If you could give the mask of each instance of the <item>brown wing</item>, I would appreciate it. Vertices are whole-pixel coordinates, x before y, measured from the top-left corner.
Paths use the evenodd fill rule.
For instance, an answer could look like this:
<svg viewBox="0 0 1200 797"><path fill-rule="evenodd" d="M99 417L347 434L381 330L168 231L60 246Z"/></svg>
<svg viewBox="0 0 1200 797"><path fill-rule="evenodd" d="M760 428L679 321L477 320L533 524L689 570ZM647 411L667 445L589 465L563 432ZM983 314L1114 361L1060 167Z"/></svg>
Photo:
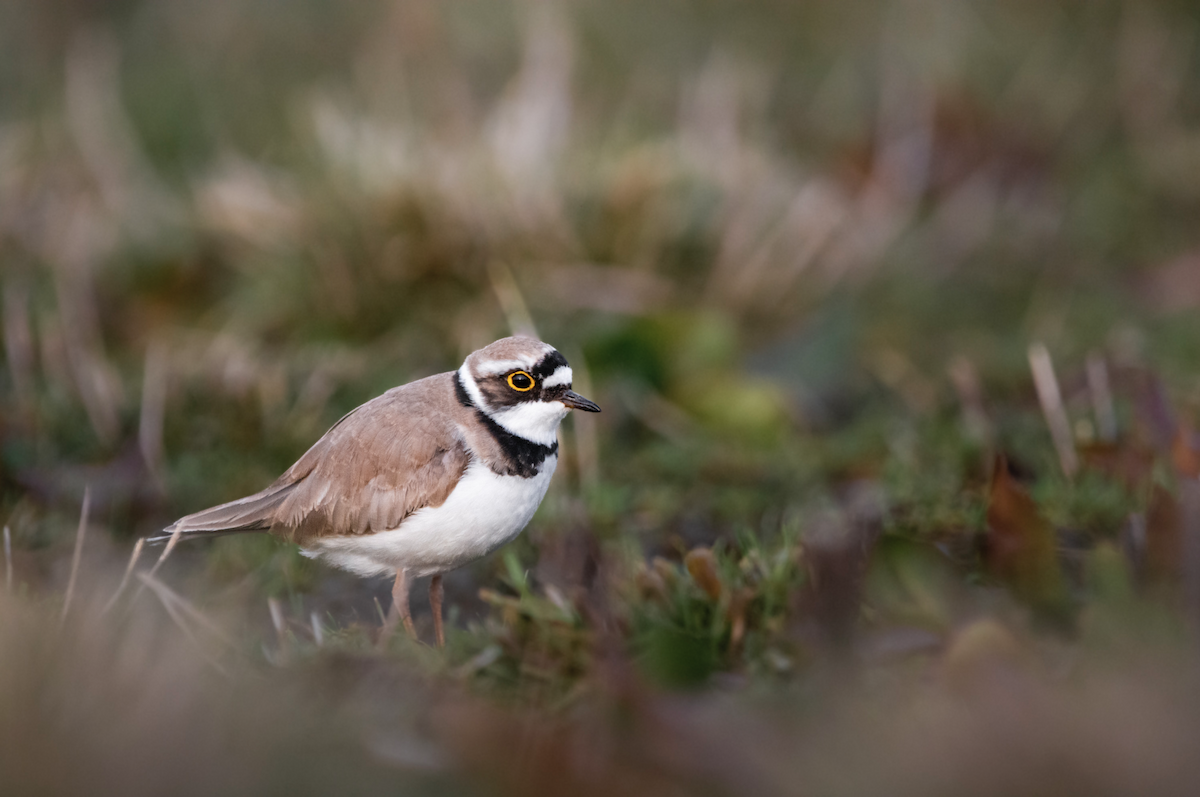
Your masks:
<svg viewBox="0 0 1200 797"><path fill-rule="evenodd" d="M398 387L365 404L345 416L271 486L257 494L183 518L177 523L185 532L220 533L269 529L280 537L302 544L316 537L365 534L396 528L404 518L424 507L443 504L465 470L471 457L450 414L455 402L448 373Z"/></svg>

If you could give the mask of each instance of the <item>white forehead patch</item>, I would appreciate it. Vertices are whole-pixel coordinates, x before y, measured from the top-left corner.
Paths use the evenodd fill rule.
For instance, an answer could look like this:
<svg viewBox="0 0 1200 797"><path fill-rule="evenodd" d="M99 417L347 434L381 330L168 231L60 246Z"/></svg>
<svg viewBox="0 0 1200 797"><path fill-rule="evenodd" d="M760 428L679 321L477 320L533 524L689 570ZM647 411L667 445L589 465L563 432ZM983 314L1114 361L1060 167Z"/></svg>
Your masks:
<svg viewBox="0 0 1200 797"><path fill-rule="evenodd" d="M525 402L490 413L489 416L500 426L511 433L526 440L550 447L556 443L558 426L569 410L561 401L533 401Z"/></svg>
<svg viewBox="0 0 1200 797"><path fill-rule="evenodd" d="M537 362L533 358L523 357L519 359L501 360L487 360L480 363L477 368L480 377L492 376L518 370L531 370Z"/></svg>
<svg viewBox="0 0 1200 797"><path fill-rule="evenodd" d="M547 388L563 385L571 385L573 380L572 370L569 366L563 365L557 368L554 372L543 380L542 387Z"/></svg>

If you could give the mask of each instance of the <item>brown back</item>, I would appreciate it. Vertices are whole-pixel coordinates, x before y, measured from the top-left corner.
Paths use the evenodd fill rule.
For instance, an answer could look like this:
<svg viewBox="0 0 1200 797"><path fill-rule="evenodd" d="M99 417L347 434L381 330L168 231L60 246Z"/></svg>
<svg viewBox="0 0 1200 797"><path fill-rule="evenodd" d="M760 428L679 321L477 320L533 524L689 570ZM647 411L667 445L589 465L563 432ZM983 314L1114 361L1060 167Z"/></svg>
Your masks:
<svg viewBox="0 0 1200 797"><path fill-rule="evenodd" d="M366 534L396 528L402 520L423 507L442 505L460 479L471 459L463 432L476 439L475 429L464 430L462 421L478 426L471 412L457 403L452 372L439 374L389 390L343 417L271 486L256 494L184 517L167 529L199 534L265 530L302 545L316 537Z"/></svg>
<svg viewBox="0 0 1200 797"><path fill-rule="evenodd" d="M424 507L442 505L467 467L470 457L455 421L452 373L444 373L395 388L355 409L332 428L275 483L295 485L273 514L272 531L281 537L301 544L314 537L333 535L357 535L396 528L404 518Z"/></svg>

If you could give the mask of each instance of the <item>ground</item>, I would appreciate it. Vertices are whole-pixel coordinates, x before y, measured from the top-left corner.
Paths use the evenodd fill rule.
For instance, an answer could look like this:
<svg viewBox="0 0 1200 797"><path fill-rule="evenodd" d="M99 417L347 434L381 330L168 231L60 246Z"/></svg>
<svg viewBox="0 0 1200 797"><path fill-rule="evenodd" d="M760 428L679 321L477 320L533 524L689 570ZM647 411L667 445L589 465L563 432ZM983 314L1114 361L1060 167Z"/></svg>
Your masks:
<svg viewBox="0 0 1200 797"><path fill-rule="evenodd" d="M5 526L5 583L0 599L0 782L15 793L374 793L887 794L1194 793L1200 516L1200 312L1200 84L1197 12L1186 3L676 2L275 3L270 0L81 4L57 0L3 7L0 16L0 249L4 360L0 375L0 520ZM390 585L342 575L261 534L182 546L159 571L145 548L121 588L136 541L189 512L262 489L346 411L395 384L457 367L467 352L510 332L533 330L569 357L577 388L605 410L564 424L560 472L526 534L496 555L447 576L449 645L436 651L421 582L413 594L421 640L376 640Z"/></svg>

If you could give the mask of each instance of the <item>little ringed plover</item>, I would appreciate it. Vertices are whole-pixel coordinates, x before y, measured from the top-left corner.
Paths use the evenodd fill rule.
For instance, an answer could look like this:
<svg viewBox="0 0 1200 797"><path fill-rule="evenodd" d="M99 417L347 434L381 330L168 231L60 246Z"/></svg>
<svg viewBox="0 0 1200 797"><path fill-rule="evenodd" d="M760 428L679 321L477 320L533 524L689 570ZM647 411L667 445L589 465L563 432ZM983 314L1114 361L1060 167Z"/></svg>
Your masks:
<svg viewBox="0 0 1200 797"><path fill-rule="evenodd" d="M570 409L599 412L598 405L572 391L572 371L563 355L550 345L530 337L508 337L471 353L459 368L394 388L345 415L273 484L258 493L181 518L152 541L263 531L300 545L304 553L365 577L395 572L393 607L409 633L415 636L409 606L409 579L431 575L430 596L437 645L444 645L442 618L442 574L490 553L519 535L541 503L557 464L557 427Z"/></svg>

